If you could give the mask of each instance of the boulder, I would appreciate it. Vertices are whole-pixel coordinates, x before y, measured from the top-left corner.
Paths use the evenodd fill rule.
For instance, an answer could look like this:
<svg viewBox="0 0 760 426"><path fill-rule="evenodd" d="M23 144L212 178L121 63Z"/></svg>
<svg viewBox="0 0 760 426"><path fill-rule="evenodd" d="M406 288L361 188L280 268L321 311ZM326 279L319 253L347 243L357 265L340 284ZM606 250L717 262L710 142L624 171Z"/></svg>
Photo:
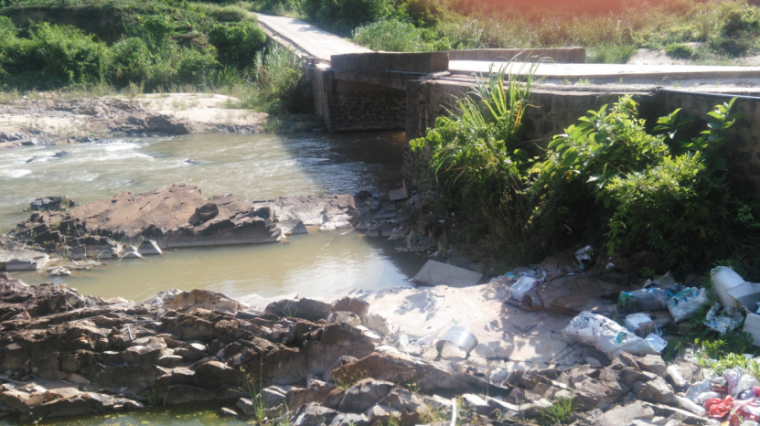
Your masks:
<svg viewBox="0 0 760 426"><path fill-rule="evenodd" d="M49 276L69 276L72 274L69 270L62 266L57 266L49 268L46 271Z"/></svg>
<svg viewBox="0 0 760 426"><path fill-rule="evenodd" d="M223 417L234 417L238 416L238 413L234 410L226 407L222 407L220 410L220 415Z"/></svg>
<svg viewBox="0 0 760 426"><path fill-rule="evenodd" d="M294 418L295 418L293 426L319 426L325 424L331 424L332 420L339 414L334 410L314 404L310 404L303 406L296 411Z"/></svg>
<svg viewBox="0 0 760 426"><path fill-rule="evenodd" d="M194 381L195 385L202 387L206 389L215 390L224 385L237 386L242 386L244 379L244 373L237 369L232 368L218 361L209 361L199 366L195 371Z"/></svg>
<svg viewBox="0 0 760 426"><path fill-rule="evenodd" d="M325 195L323 196L299 196L281 197L274 202L274 211L280 221L287 221L297 219L303 222L304 226L319 226L321 231L331 231L339 229L350 228L358 224L362 218L361 213L353 196L349 195Z"/></svg>
<svg viewBox="0 0 760 426"><path fill-rule="evenodd" d="M166 294L162 301L162 306L167 309L177 309L184 306L191 306L196 308L200 308L225 312L235 314L241 307L240 303L235 299L224 294L205 290L196 290L188 292L184 292L177 294Z"/></svg>
<svg viewBox="0 0 760 426"><path fill-rule="evenodd" d="M343 412L358 413L363 413L371 407L375 405L381 400L386 397L395 386L394 383L368 378L362 380L351 386L345 392L342 400L339 405L339 411Z"/></svg>
<svg viewBox="0 0 760 426"><path fill-rule="evenodd" d="M653 380L647 381L635 397L640 400L655 403L670 405L677 405L678 403L674 391L661 377L658 377Z"/></svg>

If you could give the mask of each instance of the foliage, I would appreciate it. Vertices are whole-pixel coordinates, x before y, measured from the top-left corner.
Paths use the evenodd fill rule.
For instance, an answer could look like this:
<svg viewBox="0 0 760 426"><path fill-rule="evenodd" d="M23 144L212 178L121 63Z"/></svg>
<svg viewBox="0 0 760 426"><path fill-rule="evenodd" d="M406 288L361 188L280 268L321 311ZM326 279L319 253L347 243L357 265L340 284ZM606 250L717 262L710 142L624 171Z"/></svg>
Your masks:
<svg viewBox="0 0 760 426"><path fill-rule="evenodd" d="M392 19L388 19L368 24L358 28L353 32L352 41L376 51L407 52L415 52L431 50L423 40L423 31L410 23Z"/></svg>
<svg viewBox="0 0 760 426"><path fill-rule="evenodd" d="M353 373L346 372L334 376L333 380L336 386L342 388L346 389L350 388L353 384L366 378L370 377L369 371L365 370L361 370Z"/></svg>
<svg viewBox="0 0 760 426"><path fill-rule="evenodd" d="M628 62L638 51L635 45L614 43L597 44L590 50L587 62L592 63L617 63L624 64Z"/></svg>
<svg viewBox="0 0 760 426"><path fill-rule="evenodd" d="M574 411L572 398L567 399L561 399L557 401L552 405L541 410L541 416L542 424L552 425L565 422Z"/></svg>
<svg viewBox="0 0 760 426"><path fill-rule="evenodd" d="M267 51L259 51L255 57L251 72L252 79L257 84L249 90L239 107L258 109L274 114L289 112L296 113L308 111L312 103L306 81L301 66L301 60L284 47L274 43Z"/></svg>
<svg viewBox="0 0 760 426"><path fill-rule="evenodd" d="M674 43L666 46L665 50L667 55L673 58L680 59L690 59L694 57L695 53L694 49L690 46L685 44L678 43Z"/></svg>
<svg viewBox="0 0 760 426"><path fill-rule="evenodd" d="M716 374L720 375L727 369L740 368L756 377L760 377L760 365L755 361L743 356L747 351L752 349L752 338L746 333L729 333L728 335L733 341L730 343L724 340L706 341L695 340L694 345L700 348L695 353L700 365L704 368L710 368L714 370Z"/></svg>
<svg viewBox="0 0 760 426"><path fill-rule="evenodd" d="M31 81L42 82L43 85L55 87L60 85L75 84L96 84L104 80L108 66L108 48L104 43L96 41L93 38L76 29L42 23L33 25L29 30L29 38L20 38L8 29L6 20L5 29L0 36L0 68L8 73L0 83L4 85L24 85Z"/></svg>
<svg viewBox="0 0 760 426"><path fill-rule="evenodd" d="M363 24L378 21L391 15L393 11L391 0L304 0L302 5L305 15L314 23L326 29L342 35L348 35L356 28Z"/></svg>
<svg viewBox="0 0 760 426"><path fill-rule="evenodd" d="M245 21L231 25L224 25L218 24L210 31L208 35L210 43L216 48L219 62L226 65L232 65L241 68L249 67L253 62L256 52L262 50L266 43L266 35L255 22Z"/></svg>
<svg viewBox="0 0 760 426"><path fill-rule="evenodd" d="M491 69L488 77L481 77L479 84L472 89L469 95L456 100L456 108L451 115L437 118L435 129L430 129L425 137L412 141L411 146L417 153L428 153L430 167L423 172L422 180L439 185L446 195L443 208L457 210L465 216L478 217L477 223L470 223L475 228L467 232L474 238L485 232L505 243L512 243L519 252L511 254L518 256L521 246L515 243L523 240L522 225L528 213L525 208L524 185L527 168L528 152L524 149L520 135L523 117L527 108L537 63L533 62L524 73L510 73L513 63L498 70Z"/></svg>

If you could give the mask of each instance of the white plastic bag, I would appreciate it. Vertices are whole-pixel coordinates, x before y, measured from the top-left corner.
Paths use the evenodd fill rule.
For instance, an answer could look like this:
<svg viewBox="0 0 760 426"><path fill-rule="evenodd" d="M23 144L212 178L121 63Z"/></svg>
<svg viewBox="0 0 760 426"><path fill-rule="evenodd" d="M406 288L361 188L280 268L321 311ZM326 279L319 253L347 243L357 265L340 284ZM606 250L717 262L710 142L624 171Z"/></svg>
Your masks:
<svg viewBox="0 0 760 426"><path fill-rule="evenodd" d="M626 352L636 355L658 354L659 352L647 341L637 336L615 322L600 315L585 311L574 318L567 327L563 330L563 334L581 343L595 347L602 352L611 360L622 352Z"/></svg>
<svg viewBox="0 0 760 426"><path fill-rule="evenodd" d="M727 331L735 329L744 321L744 317L740 311L733 307L724 308L717 302L710 310L706 316L705 325L711 329L717 331L721 334L725 334Z"/></svg>
<svg viewBox="0 0 760 426"><path fill-rule="evenodd" d="M704 289L698 289L693 287L689 287L679 292L668 301L668 308L676 323L680 322L688 318L692 315L704 305L708 303L708 300Z"/></svg>
<svg viewBox="0 0 760 426"><path fill-rule="evenodd" d="M668 342L658 335L654 333L650 333L644 340L650 344L653 348L659 352L662 352L667 346Z"/></svg>
<svg viewBox="0 0 760 426"><path fill-rule="evenodd" d="M509 298L518 303L522 303L524 297L526 293L532 289L538 284L538 280L536 279L525 276L523 276L519 279L511 286Z"/></svg>
<svg viewBox="0 0 760 426"><path fill-rule="evenodd" d="M635 313L627 316L625 320L625 326L628 330L641 337L647 336L652 333L656 332L656 326L649 315L642 313Z"/></svg>

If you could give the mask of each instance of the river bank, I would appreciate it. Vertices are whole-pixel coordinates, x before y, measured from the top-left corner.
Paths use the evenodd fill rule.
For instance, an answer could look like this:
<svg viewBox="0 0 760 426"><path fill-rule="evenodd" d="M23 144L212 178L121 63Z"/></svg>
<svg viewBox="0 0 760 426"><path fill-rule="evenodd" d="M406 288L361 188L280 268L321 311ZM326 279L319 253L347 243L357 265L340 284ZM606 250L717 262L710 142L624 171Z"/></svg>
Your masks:
<svg viewBox="0 0 760 426"><path fill-rule="evenodd" d="M549 407L572 400L562 420L575 420L575 424L618 424L621 417L659 424L706 424L704 419L680 408L672 387L662 377L666 369L676 368L689 383L699 378L699 367L683 359L667 366L658 356L623 354L608 361L604 355L563 335L571 316L529 312L503 304L509 286L493 283L460 289L443 287L370 292L332 299L264 298L253 295L237 299L209 291L165 292L147 302L137 303L120 298L105 299L82 295L64 285L27 286L4 273L0 275L1 366L9 374L1 376L0 410L18 420L47 420L58 417L139 411L150 407L213 403L223 406L219 414L248 418L271 424L317 425L384 424L391 421L406 425L448 423L454 415L463 423L491 424L546 423ZM469 355L434 346L451 326L451 319L472 326L479 343Z"/></svg>
<svg viewBox="0 0 760 426"><path fill-rule="evenodd" d="M30 146L97 142L101 139L125 136L137 137L182 135L213 132L246 134L277 131L310 131L321 128L316 119L307 114L297 114L281 118L273 118L269 114L233 107L241 101L231 96L208 93L167 93L130 96L74 96L59 92L30 93L24 95L8 96L0 106L0 149Z"/></svg>

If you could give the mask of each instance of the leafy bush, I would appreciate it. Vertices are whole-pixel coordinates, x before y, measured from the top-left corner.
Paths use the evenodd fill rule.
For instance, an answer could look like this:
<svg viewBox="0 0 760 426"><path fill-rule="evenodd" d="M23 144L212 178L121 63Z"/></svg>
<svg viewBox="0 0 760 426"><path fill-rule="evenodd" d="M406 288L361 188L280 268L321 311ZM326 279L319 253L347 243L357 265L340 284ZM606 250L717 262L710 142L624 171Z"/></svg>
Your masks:
<svg viewBox="0 0 760 426"><path fill-rule="evenodd" d="M216 25L208 34L210 43L216 47L218 53L219 63L237 66L243 68L251 65L256 52L261 50L266 43L266 35L255 22L246 21L231 25Z"/></svg>
<svg viewBox="0 0 760 426"><path fill-rule="evenodd" d="M213 12L213 16L218 20L222 22L234 22L243 21L248 19L252 19L250 13L244 9L238 6L225 6L225 7L217 9Z"/></svg>
<svg viewBox="0 0 760 426"><path fill-rule="evenodd" d="M363 24L375 22L389 16L394 12L390 0L304 0L302 8L309 19L319 26L342 35L348 35L356 28Z"/></svg>
<svg viewBox="0 0 760 426"><path fill-rule="evenodd" d="M427 44L423 39L423 30L417 28L411 23L391 19L389 20L383 20L360 27L355 30L352 37L354 42L376 51L407 52L415 52L431 50Z"/></svg>
<svg viewBox="0 0 760 426"><path fill-rule="evenodd" d="M635 46L628 44L601 44L591 48L587 61L589 63L602 63L623 64L628 63L633 56L635 56L638 50Z"/></svg>
<svg viewBox="0 0 760 426"><path fill-rule="evenodd" d="M6 81L13 78L12 84L21 86L52 87L70 84L94 84L103 81L108 67L108 53L106 44L94 40L92 36L88 36L79 30L71 27L58 26L43 23L32 26L29 31L30 35L28 39L18 38L6 28L3 35L2 44L3 60L2 67L8 74Z"/></svg>
<svg viewBox="0 0 760 426"><path fill-rule="evenodd" d="M673 58L680 59L690 59L694 57L695 53L694 49L690 46L685 44L668 44L665 50L667 55Z"/></svg>
<svg viewBox="0 0 760 426"><path fill-rule="evenodd" d="M142 38L130 37L122 40L112 46L110 50L112 59L111 78L114 84L121 86L126 86L131 82L152 82L156 73L154 59L153 55L148 46Z"/></svg>
<svg viewBox="0 0 760 426"><path fill-rule="evenodd" d="M521 143L522 119L528 106L535 68L533 63L524 76L507 73L505 68L489 73L490 77L476 86L467 96L457 99L455 114L437 118L435 128L429 130L426 136L411 142L412 149L420 155L429 155L429 168L424 168L421 180L428 185L438 185L443 192L441 209L457 211L457 216L472 219L460 227L459 240L482 240L482 235L487 234L497 239L512 258L522 258L523 227L528 215L524 194L528 155Z"/></svg>
<svg viewBox="0 0 760 426"><path fill-rule="evenodd" d="M287 49L275 43L266 51L259 51L255 56L253 68L253 77L257 83L239 106L261 110L274 114L289 112L306 112L311 108L312 102L309 96L311 92L305 85L305 81L300 59Z"/></svg>

